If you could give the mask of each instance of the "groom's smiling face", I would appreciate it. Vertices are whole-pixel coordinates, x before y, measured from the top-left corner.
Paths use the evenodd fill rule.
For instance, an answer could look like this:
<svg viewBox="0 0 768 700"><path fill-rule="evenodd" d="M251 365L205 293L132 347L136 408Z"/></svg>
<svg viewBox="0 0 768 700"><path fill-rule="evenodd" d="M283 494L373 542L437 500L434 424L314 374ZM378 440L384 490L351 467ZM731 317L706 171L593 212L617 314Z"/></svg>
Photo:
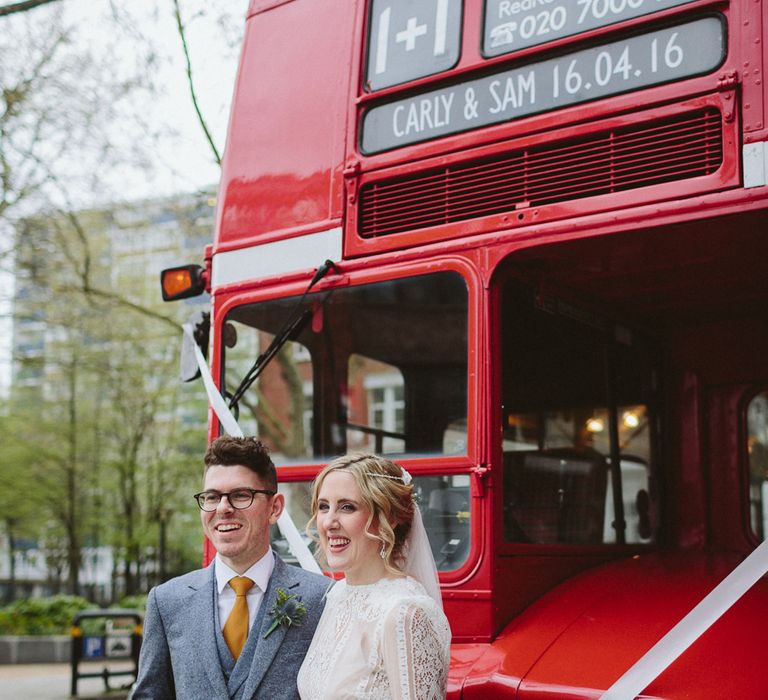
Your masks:
<svg viewBox="0 0 768 700"><path fill-rule="evenodd" d="M279 493L273 496L257 493L249 507L242 509L233 508L228 498L222 497L215 511L200 511L204 532L226 564L238 573L242 573L267 553L269 546L269 529L282 512L283 498ZM255 472L244 466L229 466L213 465L207 469L202 490L228 493L238 489L265 489L269 488Z"/></svg>

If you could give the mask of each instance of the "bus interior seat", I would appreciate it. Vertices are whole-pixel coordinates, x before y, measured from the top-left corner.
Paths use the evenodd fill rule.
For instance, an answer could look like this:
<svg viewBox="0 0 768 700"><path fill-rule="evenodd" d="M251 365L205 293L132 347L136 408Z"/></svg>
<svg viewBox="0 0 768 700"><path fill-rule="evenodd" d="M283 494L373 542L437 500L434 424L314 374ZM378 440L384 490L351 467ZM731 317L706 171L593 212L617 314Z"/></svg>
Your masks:
<svg viewBox="0 0 768 700"><path fill-rule="evenodd" d="M537 451L512 451L504 454L505 502L505 537L509 541L549 544L563 543L574 544L597 544L602 542L607 468L606 459L592 449L562 448Z"/></svg>

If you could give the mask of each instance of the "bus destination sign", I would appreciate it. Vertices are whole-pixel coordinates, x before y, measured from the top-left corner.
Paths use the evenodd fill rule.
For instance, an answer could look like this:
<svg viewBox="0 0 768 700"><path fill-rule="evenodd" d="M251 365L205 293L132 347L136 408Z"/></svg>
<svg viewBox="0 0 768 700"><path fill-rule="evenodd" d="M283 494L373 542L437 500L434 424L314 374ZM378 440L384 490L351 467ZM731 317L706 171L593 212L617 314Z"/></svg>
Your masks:
<svg viewBox="0 0 768 700"><path fill-rule="evenodd" d="M361 129L361 150L368 155L435 138L517 119L535 114L710 72L721 64L725 56L725 20L719 16L708 16L696 20L509 69L452 86L434 90L371 108L363 115Z"/></svg>
<svg viewBox="0 0 768 700"><path fill-rule="evenodd" d="M694 0L486 0L483 43L483 52L486 57L497 56L562 38L579 34L630 19L689 3Z"/></svg>

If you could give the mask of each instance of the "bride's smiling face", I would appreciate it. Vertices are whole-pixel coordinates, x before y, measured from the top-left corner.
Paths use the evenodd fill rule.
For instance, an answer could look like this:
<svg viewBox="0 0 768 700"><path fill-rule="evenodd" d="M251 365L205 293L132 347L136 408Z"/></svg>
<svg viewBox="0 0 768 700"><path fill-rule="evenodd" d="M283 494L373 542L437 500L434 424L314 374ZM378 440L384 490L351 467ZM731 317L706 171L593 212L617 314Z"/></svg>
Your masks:
<svg viewBox="0 0 768 700"><path fill-rule="evenodd" d="M376 535L376 524L372 523L366 535L366 527L371 511L363 500L354 478L350 473L335 469L326 475L319 489L317 507L317 530L330 570L343 572L348 583L355 585L373 583L387 574L379 552L381 541L371 535Z"/></svg>

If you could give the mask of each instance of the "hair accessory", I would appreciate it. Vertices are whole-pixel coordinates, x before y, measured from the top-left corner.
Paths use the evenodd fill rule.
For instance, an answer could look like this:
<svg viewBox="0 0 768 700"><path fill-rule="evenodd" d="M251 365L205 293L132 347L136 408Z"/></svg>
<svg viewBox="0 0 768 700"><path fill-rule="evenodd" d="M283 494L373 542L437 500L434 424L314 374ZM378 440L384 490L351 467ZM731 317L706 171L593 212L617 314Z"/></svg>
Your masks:
<svg viewBox="0 0 768 700"><path fill-rule="evenodd" d="M400 481L402 481L405 485L409 485L413 480L411 475L408 471L401 467L402 472L402 476L396 476L385 474L370 472L365 472L365 476L369 476L383 478Z"/></svg>

